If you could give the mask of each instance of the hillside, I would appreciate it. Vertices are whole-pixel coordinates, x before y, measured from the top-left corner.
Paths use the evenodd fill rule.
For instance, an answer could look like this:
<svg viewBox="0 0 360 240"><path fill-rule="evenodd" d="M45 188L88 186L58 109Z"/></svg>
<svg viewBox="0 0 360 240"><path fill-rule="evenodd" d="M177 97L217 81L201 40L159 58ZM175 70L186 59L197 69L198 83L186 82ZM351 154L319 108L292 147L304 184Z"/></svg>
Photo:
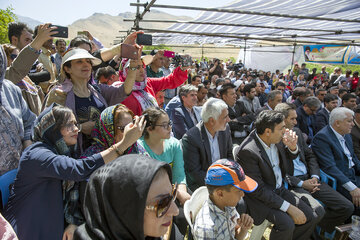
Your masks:
<svg viewBox="0 0 360 240"><path fill-rule="evenodd" d="M128 30L133 26L133 22L124 22L123 19L126 18L135 18L135 13L126 12L120 14L117 16L112 16L108 14L99 13L95 13L91 16L85 19L80 19L69 25L69 37L70 39L76 36L78 31L88 30L91 34L97 38L107 47L112 45L117 36L121 36L125 34L118 31L124 31ZM153 10L145 15L144 19L153 19L176 20L191 20L191 18L171 15L157 10ZM140 26L146 28L157 28L164 29L172 25L171 24L161 23L140 23Z"/></svg>

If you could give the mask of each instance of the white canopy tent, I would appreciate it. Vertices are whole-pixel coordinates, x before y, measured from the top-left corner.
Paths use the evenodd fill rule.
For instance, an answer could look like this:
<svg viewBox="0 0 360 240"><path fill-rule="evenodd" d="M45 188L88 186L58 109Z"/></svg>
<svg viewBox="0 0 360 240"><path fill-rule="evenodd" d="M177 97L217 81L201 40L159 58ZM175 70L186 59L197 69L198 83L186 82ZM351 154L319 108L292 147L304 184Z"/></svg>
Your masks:
<svg viewBox="0 0 360 240"><path fill-rule="evenodd" d="M202 10L196 19L190 22L182 22L176 23L167 29L142 29L149 32L157 32L154 36L155 43L171 45L180 44L207 44L211 43L217 46L231 45L240 46L242 51L246 50L245 59L246 66L256 67L260 63L267 66L267 70L282 69L291 64L292 56L294 51L294 62L300 61L303 54L299 45L307 44L335 44L360 46L360 0L355 0L239 0L221 8L195 8L184 6L153 5L152 8L179 8L193 10ZM244 59L244 53L240 51L239 59ZM281 47L270 47L274 45L288 45ZM297 45L294 49L293 43ZM284 50L284 53L277 53ZM254 49L259 51L250 51Z"/></svg>

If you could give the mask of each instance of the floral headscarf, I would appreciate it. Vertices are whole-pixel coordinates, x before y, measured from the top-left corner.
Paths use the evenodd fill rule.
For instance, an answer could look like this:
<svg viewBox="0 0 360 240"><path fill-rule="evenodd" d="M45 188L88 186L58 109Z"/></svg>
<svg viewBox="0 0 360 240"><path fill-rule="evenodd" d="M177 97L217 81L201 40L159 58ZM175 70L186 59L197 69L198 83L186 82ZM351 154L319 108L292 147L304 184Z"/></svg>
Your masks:
<svg viewBox="0 0 360 240"><path fill-rule="evenodd" d="M92 134L93 143L83 154L83 156L90 156L96 153L98 153L107 149L116 143L115 140L115 122L114 124L115 114L116 110L120 107L127 108L124 104L118 104L113 106L108 107L101 113L100 118L96 121L94 129L92 130ZM146 151L136 143L129 148L123 154L136 153L140 153Z"/></svg>
<svg viewBox="0 0 360 240"><path fill-rule="evenodd" d="M140 104L143 111L150 107L158 107L158 104L154 96L147 92L145 90L147 83L147 81L146 70L144 76L144 81L140 82L135 82L132 91L133 96L135 97ZM123 83L126 79L129 69L130 62L129 59L123 59L119 70L120 82ZM145 64L143 61L143 66L145 69Z"/></svg>

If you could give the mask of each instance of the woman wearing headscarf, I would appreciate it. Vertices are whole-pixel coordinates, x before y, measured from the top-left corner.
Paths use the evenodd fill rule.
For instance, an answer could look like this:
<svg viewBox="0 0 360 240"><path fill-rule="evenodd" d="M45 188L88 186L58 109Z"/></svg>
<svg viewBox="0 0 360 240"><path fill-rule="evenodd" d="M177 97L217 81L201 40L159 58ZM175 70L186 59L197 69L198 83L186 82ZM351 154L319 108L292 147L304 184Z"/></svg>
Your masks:
<svg viewBox="0 0 360 240"><path fill-rule="evenodd" d="M176 186L171 186L171 169L168 164L155 160L143 155L130 154L121 157L109 164L99 169L91 176L86 189L84 204L84 208L86 223L82 225L75 231L74 240L109 240L132 239L136 240L153 239L158 239L166 233L172 221L172 217L178 215L178 210L174 202L176 195Z"/></svg>
<svg viewBox="0 0 360 240"><path fill-rule="evenodd" d="M124 130L127 125L132 122L135 116L132 111L122 104L118 104L113 106L108 107L102 112L100 116L96 121L94 129L92 131L92 144L83 154L83 156L89 156L102 151L110 147L123 139L124 135ZM135 143L126 150L123 154L138 153L143 153L145 150L135 142Z"/></svg>
<svg viewBox="0 0 360 240"><path fill-rule="evenodd" d="M53 104L53 105L47 108L39 115L34 128L34 141L37 141L26 149L21 157L17 174L12 192L5 210L4 215L14 229L20 239L25 240L36 240L62 239L64 228L64 215L63 198L62 194L63 188L62 183L64 180L75 181L82 181L87 179L93 171L106 163L110 162L120 155L139 138L144 127L144 120L138 117L133 124L127 125L124 131L125 136L122 141L114 145L110 148L87 158L79 159L71 158L74 146L77 142L78 126L76 119L71 109Z"/></svg>
<svg viewBox="0 0 360 240"><path fill-rule="evenodd" d="M1 175L13 169L17 168L22 151L25 148L31 144L31 128L36 118L35 114L31 112L23 98L20 89L8 80L4 79L7 66L7 58L2 46L0 46L0 175Z"/></svg>
<svg viewBox="0 0 360 240"><path fill-rule="evenodd" d="M106 108L101 114L99 118L95 123L95 127L92 131L92 135L93 141L91 146L83 153L82 157L87 157L105 150L119 142L125 137L124 132L125 128L128 124L133 122L134 114L125 106L121 104L117 104L117 105ZM80 199L83 199L84 186L86 186L86 182L70 182L66 184L65 195L65 204L64 209L66 223L69 224L65 232L68 239L71 238L76 227L84 223L84 219ZM136 142L123 152L124 154L137 153L145 153L145 149Z"/></svg>
<svg viewBox="0 0 360 240"><path fill-rule="evenodd" d="M184 83L187 79L187 70L191 67L184 67L180 66L175 69L171 74L165 77L157 78L148 78L146 71L146 65L150 64L152 60L153 56L144 56L137 61L137 66L133 68L130 64L128 60L124 59L122 63L123 66L120 72L120 81L125 82L123 81L128 80L129 74L131 71L136 73L135 83L132 88L132 92L130 96L123 101L122 104L126 105L134 114L140 116L143 111L150 107L158 107L155 96L157 92L166 89L173 89L179 86ZM163 51L160 51L156 54L162 54L163 56Z"/></svg>

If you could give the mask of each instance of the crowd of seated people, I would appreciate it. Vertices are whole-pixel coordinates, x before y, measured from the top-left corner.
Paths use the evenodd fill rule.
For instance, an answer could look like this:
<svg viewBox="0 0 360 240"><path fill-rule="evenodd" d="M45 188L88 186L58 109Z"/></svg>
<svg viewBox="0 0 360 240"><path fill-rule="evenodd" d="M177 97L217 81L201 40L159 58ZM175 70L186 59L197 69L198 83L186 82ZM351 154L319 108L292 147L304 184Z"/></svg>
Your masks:
<svg viewBox="0 0 360 240"><path fill-rule="evenodd" d="M0 176L16 168L17 174L12 185L8 202L0 212L0 233L8 234L11 239L143 239L182 239L186 236L198 239L245 239L253 224L260 225L266 220L273 224L269 239L320 239L333 235L336 226L348 223L352 215L360 215L360 85L357 71L344 74L337 67L330 75L323 66L320 71L306 69L306 63L296 64L284 74L278 70L274 72L247 68L242 64L218 59L206 60L192 60L191 66L183 66L165 55L163 50L152 51L149 55L143 54L143 46L136 44L137 35L144 32L133 32L121 43L106 49L97 38L87 31L69 41L52 37L56 32L56 27L43 23L33 30L18 21L8 25L9 43L0 46ZM191 229L185 217L184 205L196 190L206 185L208 195ZM121 58L123 44L131 45L137 52L135 59ZM336 188L331 187L321 179L321 171L337 180ZM52 54L54 40L56 52Z"/></svg>

